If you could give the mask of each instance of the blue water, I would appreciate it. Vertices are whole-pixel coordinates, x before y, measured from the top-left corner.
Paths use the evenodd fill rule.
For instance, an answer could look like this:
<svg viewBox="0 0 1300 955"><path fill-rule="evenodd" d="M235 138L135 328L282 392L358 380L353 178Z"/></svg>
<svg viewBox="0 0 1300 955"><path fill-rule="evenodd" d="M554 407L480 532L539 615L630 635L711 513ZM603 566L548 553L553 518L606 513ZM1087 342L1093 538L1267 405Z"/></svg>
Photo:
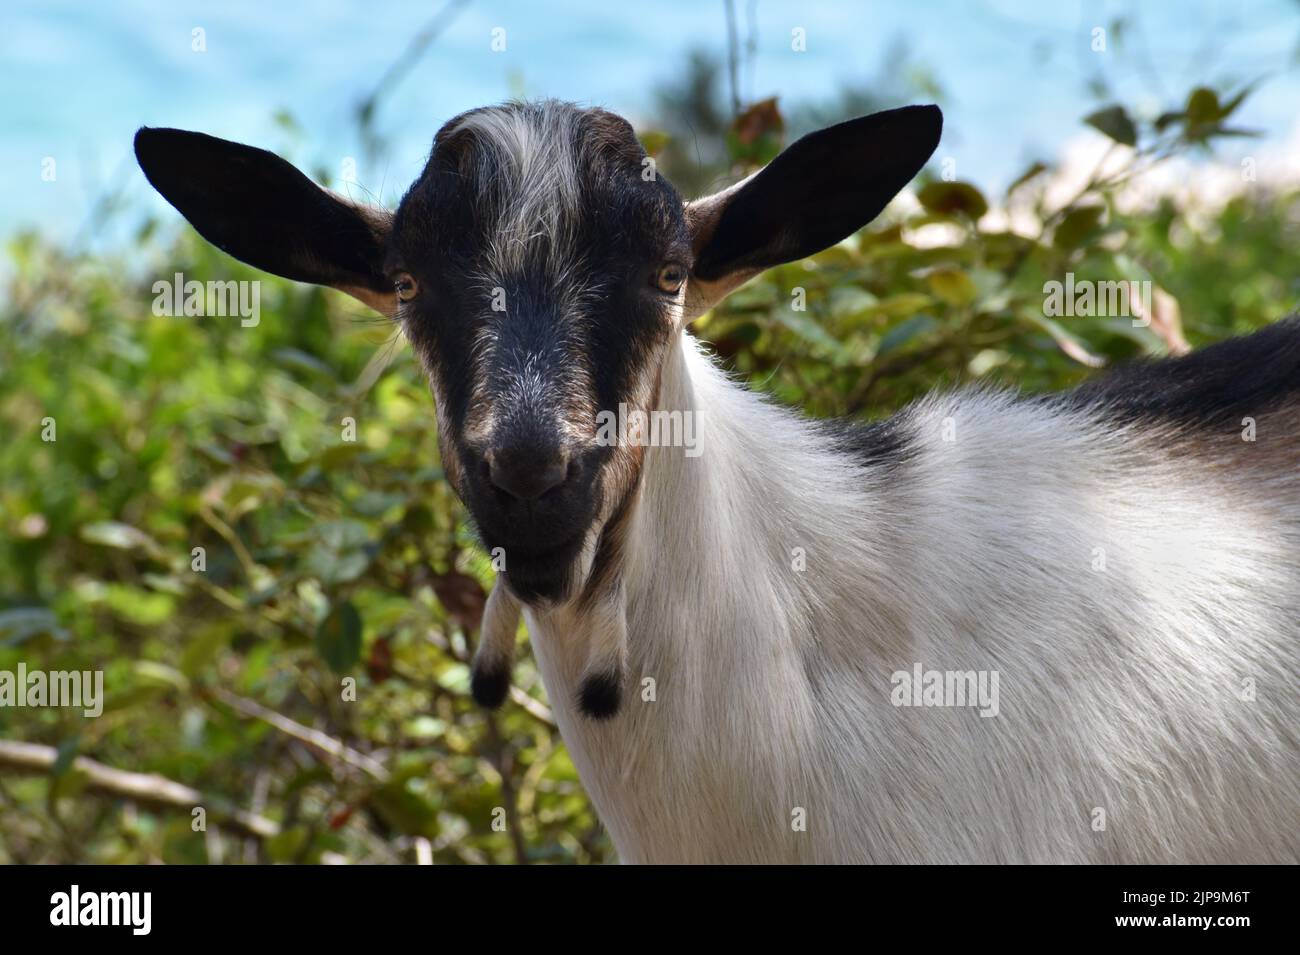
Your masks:
<svg viewBox="0 0 1300 955"><path fill-rule="evenodd" d="M725 49L723 0L527 2L472 2L383 103L377 126L392 142L382 167L367 168L356 132L354 108L443 0L327 0L315 3L5 0L0 41L0 167L7 171L0 196L0 235L22 225L38 225L55 236L72 237L83 229L96 196L120 184L132 208L162 208L130 161L131 133L141 124L188 127L281 151L308 168L338 169L352 156L360 190L392 202L418 172L437 125L460 110L520 94L549 95L609 106L635 120L648 113L655 84L674 75L692 46ZM742 36L756 11L757 55L742 84L746 94L799 102L877 75L889 47L901 39L941 83L947 124L940 155L955 157L959 175L992 190L1007 185L1032 158L1055 156L1079 129L1079 117L1100 105L1087 80L1099 74L1122 96L1153 112L1174 103L1192 82L1268 79L1240 115L1240 124L1265 131L1265 143L1283 143L1296 122L1300 93L1300 6L1291 0L1084 3L1023 0L791 3L736 1ZM1120 48L1091 52L1091 29L1129 17ZM793 27L806 30L807 52L790 50ZM290 113L300 126L296 133L273 120L277 110ZM41 181L42 161L54 157L56 180ZM206 52L191 50L194 27L205 32ZM505 52L490 49L496 27L505 28ZM1259 146L1236 142L1228 156Z"/></svg>

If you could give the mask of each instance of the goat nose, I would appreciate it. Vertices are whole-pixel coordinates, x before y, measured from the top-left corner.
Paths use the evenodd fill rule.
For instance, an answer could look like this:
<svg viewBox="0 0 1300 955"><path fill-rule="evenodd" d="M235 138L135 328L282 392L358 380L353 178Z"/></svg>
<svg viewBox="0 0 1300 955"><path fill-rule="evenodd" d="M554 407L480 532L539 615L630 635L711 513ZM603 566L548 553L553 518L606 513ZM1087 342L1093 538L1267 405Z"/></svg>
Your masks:
<svg viewBox="0 0 1300 955"><path fill-rule="evenodd" d="M496 452L487 455L488 477L493 485L516 499L528 501L536 499L565 482L568 474L568 458L565 454L539 455L522 453Z"/></svg>

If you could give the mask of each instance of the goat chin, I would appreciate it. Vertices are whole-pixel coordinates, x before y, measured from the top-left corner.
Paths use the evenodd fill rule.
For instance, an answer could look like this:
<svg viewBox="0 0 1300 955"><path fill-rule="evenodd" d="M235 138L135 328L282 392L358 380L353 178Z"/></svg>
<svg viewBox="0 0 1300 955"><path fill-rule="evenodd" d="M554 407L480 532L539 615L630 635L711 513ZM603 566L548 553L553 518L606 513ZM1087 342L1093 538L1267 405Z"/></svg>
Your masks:
<svg viewBox="0 0 1300 955"><path fill-rule="evenodd" d="M841 440L731 383L685 335L663 369L662 406L699 412L701 454L690 458L679 448L650 448L624 554L618 602L524 611L556 719L589 793L624 862L1296 862L1300 824L1296 650L1300 615L1300 472L1269 466L1267 454L1235 476L1194 457L1183 434L1155 423L1114 425L1071 405L978 391L934 396L905 411L877 448L847 449ZM595 721L586 712L592 673L625 673L629 687L617 712ZM955 673L1002 694L992 708L945 699L943 675ZM1300 415L1284 409L1267 420L1294 435ZM901 693L901 676L940 676Z"/></svg>

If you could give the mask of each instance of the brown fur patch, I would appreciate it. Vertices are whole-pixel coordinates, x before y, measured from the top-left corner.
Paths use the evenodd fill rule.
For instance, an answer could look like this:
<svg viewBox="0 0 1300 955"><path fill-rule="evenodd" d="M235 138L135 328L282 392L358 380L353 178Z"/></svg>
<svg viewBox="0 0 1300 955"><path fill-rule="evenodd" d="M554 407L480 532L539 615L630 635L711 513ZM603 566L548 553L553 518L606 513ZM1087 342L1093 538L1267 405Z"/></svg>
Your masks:
<svg viewBox="0 0 1300 955"><path fill-rule="evenodd" d="M602 529L588 578L578 600L579 612L590 609L604 595L613 591L621 582L624 559L624 546L635 509L635 499L639 492L646 449L645 444L638 444L626 449L630 475L623 487L619 501ZM648 410L658 408L661 389L662 363L654 375Z"/></svg>

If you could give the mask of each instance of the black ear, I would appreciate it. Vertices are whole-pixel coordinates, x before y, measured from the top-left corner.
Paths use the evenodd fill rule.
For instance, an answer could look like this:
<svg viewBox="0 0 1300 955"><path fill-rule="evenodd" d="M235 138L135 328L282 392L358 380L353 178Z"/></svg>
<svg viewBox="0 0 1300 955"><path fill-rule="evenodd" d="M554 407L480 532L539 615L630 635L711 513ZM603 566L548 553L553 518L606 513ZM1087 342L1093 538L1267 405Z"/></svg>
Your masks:
<svg viewBox="0 0 1300 955"><path fill-rule="evenodd" d="M260 269L295 280L333 286L349 293L388 315L396 308L394 289L382 270L391 214L361 206L316 185L288 162L270 152L194 132L145 126L135 134L135 155L147 179L206 239L229 254Z"/></svg>
<svg viewBox="0 0 1300 955"><path fill-rule="evenodd" d="M731 286L763 269L811 255L844 239L876 217L903 186L917 174L936 148L942 132L942 115L938 106L913 106L876 113L811 133L792 144L756 175L719 194L690 203L687 208L696 254L692 277L704 285Z"/></svg>

